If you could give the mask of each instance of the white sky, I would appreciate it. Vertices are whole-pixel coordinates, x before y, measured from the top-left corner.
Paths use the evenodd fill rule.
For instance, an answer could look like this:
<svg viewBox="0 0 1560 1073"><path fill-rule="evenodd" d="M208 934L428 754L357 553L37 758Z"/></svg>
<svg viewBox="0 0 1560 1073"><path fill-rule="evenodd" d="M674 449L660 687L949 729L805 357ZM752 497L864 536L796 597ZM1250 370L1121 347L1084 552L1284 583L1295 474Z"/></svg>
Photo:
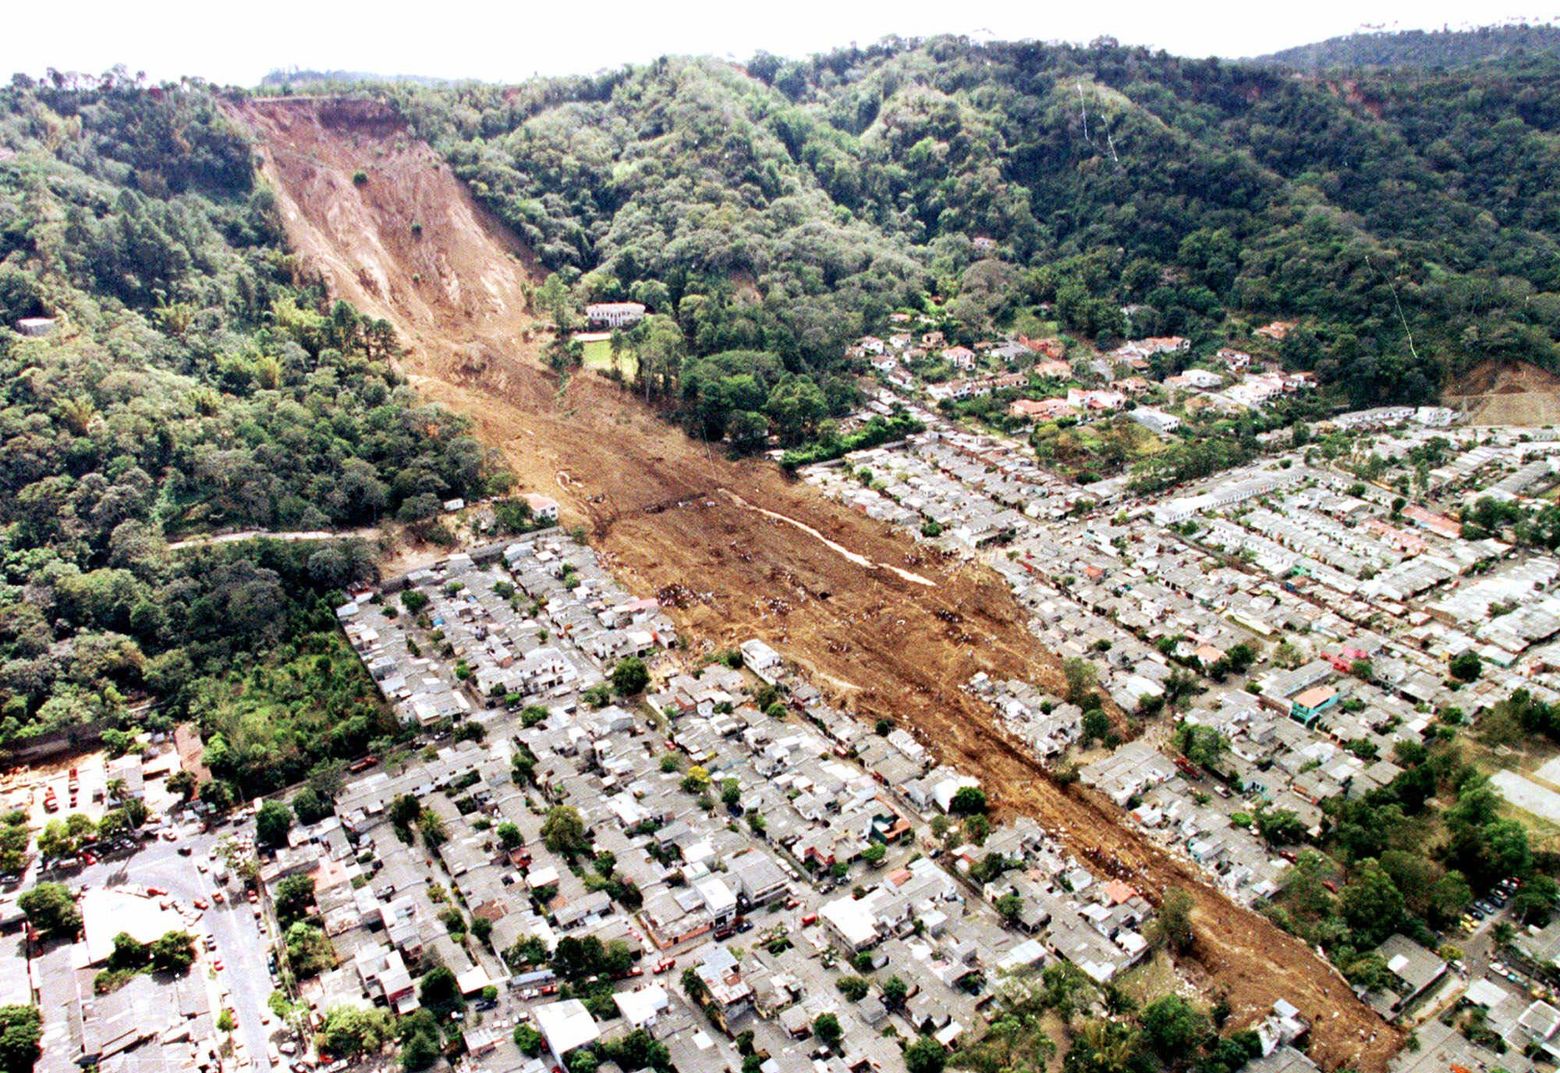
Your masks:
<svg viewBox="0 0 1560 1073"><path fill-rule="evenodd" d="M867 44L888 35L919 36L947 32L999 38L1086 41L1103 34L1189 56L1252 56L1361 29L1465 27L1518 18L1551 22L1557 14L1508 0L1304 0L1274 5L1243 0L1116 0L1112 3L1045 0L721 0L670 2L523 0L381 0L378 4L337 0L63 0L10 0L0 35L0 78L17 71L40 75L46 68L96 73L121 63L158 81L191 74L222 83L251 85L270 69L292 67L514 80L536 74L585 73L669 54L701 54L746 59L759 49L793 57L848 44Z"/></svg>

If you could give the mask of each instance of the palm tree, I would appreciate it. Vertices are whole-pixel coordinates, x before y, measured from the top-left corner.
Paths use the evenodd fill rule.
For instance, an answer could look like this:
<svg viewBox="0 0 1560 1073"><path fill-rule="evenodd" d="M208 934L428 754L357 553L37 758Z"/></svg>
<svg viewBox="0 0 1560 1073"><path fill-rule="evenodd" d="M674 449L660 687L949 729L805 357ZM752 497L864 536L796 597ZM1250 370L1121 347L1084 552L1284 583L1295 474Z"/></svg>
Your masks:
<svg viewBox="0 0 1560 1073"><path fill-rule="evenodd" d="M88 430L96 414L95 402L83 392L60 400L58 407L59 416L72 431L79 435L84 435Z"/></svg>

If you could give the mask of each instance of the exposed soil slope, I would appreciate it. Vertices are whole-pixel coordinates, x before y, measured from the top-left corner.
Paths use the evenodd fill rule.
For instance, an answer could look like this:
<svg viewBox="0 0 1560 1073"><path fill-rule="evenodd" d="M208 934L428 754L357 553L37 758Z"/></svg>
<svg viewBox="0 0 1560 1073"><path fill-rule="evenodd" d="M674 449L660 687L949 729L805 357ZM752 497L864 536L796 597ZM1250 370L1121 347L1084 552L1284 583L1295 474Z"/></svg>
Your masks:
<svg viewBox="0 0 1560 1073"><path fill-rule="evenodd" d="M913 726L943 758L981 776L1000 809L1033 815L1081 854L1136 882L1151 899L1174 885L1197 896L1198 961L1246 1022L1285 997L1315 1021L1313 1055L1326 1066L1381 1070L1400 1038L1354 998L1348 986L1309 950L1258 915L1235 907L1187 862L1147 844L1109 803L1060 787L958 687L978 670L1060 685L1056 660L1039 649L1007 587L988 570L922 558L912 541L880 524L840 508L762 462L733 463L667 425L625 391L594 375L575 376L564 389L534 361L533 327L526 312L526 252L480 211L452 175L386 111L370 103L291 100L246 103L238 113L258 134L293 244L307 269L322 273L336 292L395 324L408 348L403 367L426 396L470 417L483 441L501 450L524 486L549 489L564 504L565 524L587 524L595 545L629 583L674 604L679 626L696 641L725 645L760 635L808 667L818 684L865 717L888 716Z"/></svg>
<svg viewBox="0 0 1560 1073"><path fill-rule="evenodd" d="M1455 385L1456 393L1446 396L1447 405L1464 409L1473 425L1510 425L1532 427L1560 424L1560 377L1536 366L1524 363L1502 363L1484 362L1473 369Z"/></svg>

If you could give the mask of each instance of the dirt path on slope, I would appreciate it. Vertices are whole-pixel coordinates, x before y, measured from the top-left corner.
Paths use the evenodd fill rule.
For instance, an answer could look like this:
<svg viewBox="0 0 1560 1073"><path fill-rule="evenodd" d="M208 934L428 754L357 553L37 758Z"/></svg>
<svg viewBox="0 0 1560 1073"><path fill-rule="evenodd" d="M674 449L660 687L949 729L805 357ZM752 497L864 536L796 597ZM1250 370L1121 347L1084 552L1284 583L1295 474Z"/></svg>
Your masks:
<svg viewBox="0 0 1560 1073"><path fill-rule="evenodd" d="M1063 688L1057 659L1039 648L1006 584L987 569L925 556L903 533L838 506L762 461L732 462L671 427L621 388L593 375L576 375L563 387L533 360L542 336L527 313L530 256L484 214L429 148L412 137L389 111L370 102L276 100L246 103L234 111L257 133L291 241L306 269L321 274L336 293L395 325L408 349L402 367L422 395L469 417L480 439L501 451L523 487L545 489L561 501L565 524L585 524L605 561L637 591L658 593L692 642L727 646L756 635L772 642L863 718L889 717L913 727L943 759L980 776L1000 811L1028 813L1106 870L1129 877L1153 900L1169 886L1184 886L1196 897L1197 959L1246 1024L1285 997L1314 1022L1312 1054L1324 1067L1380 1071L1400 1041L1326 964L1267 920L1233 905L1188 862L1146 842L1115 807L1076 788L1065 790L959 686L978 670Z"/></svg>

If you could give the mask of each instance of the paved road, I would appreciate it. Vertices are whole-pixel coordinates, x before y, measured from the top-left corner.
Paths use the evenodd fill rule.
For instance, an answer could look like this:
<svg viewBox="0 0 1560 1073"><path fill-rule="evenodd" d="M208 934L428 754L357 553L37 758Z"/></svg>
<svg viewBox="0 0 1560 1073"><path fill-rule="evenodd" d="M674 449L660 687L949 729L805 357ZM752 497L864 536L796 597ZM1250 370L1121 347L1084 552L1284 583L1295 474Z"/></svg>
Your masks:
<svg viewBox="0 0 1560 1073"><path fill-rule="evenodd" d="M225 1004L233 1009L238 1025L236 1036L243 1041L255 1069L269 1070L268 1042L271 1031L277 1028L266 1003L273 987L267 963L271 940L259 930L252 907L242 898L219 905L213 903L202 916L203 926L217 942L213 957L225 966L218 976L219 988L227 993ZM112 886L130 883L161 888L186 906L198 898L209 902L216 887L209 871L202 874L196 862L207 862L207 852L223 839L240 832L236 826L222 826L209 833L181 837L175 844L159 839L130 857L102 863L83 870L72 882L71 886ZM177 852L180 845L189 845L193 853L186 858Z"/></svg>

